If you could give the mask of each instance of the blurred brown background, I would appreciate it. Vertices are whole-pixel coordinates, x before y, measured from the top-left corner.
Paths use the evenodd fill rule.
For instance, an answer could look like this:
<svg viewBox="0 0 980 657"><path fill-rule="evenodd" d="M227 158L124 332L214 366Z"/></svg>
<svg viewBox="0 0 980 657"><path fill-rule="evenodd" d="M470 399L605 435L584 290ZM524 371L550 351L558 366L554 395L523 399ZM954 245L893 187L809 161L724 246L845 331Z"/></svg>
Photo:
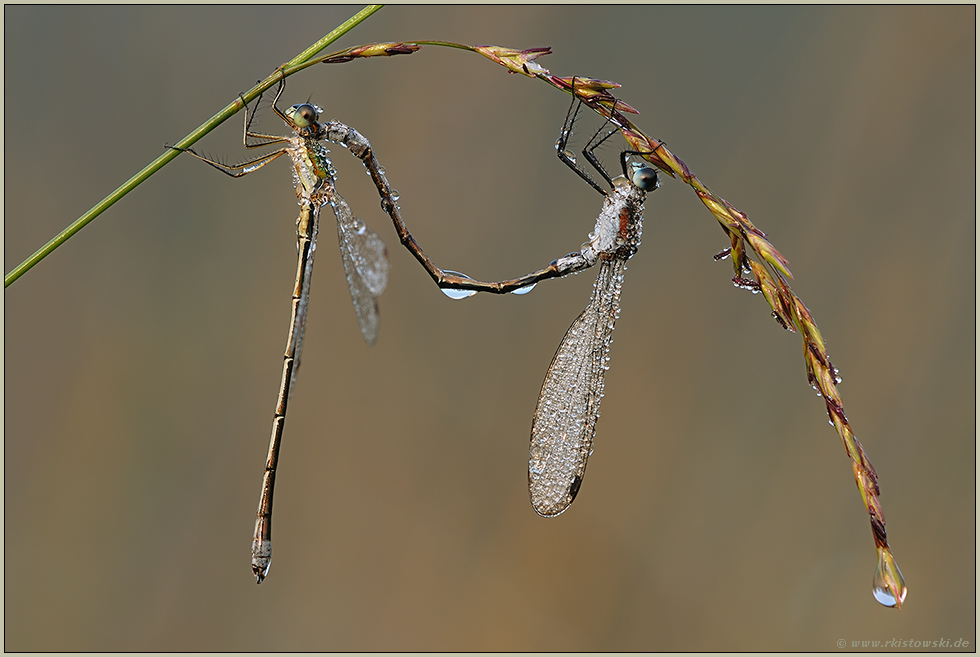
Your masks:
<svg viewBox="0 0 980 657"><path fill-rule="evenodd" d="M648 135L664 139L704 182L749 215L787 258L843 376L844 407L880 475L889 536L911 591L902 612L882 608L871 596L874 544L846 454L805 378L798 337L778 329L763 299L732 287L730 262L711 261L727 240L690 188L670 179L648 200L643 245L629 269L593 457L578 501L559 519L539 519L526 501L526 460L530 421L544 372L566 328L587 302L594 273L543 283L531 295L448 300L401 247L360 164L335 146L340 191L390 246L391 270L377 346L365 347L354 318L329 216L322 226L302 374L290 406L276 498L275 553L269 579L258 588L249 572L249 545L281 363L295 259L295 200L285 162L236 182L187 157L172 162L5 292L5 649L14 650L838 650L837 641L975 639L975 9L971 7L393 7L383 10L330 49L381 40L436 39L555 49L538 62L556 74L615 79ZM5 11L5 272L242 91L354 13L355 7L7 7ZM286 105L310 98L369 137L399 192L407 222L436 263L486 279L519 276L579 247L592 227L602 199L555 159L554 146L569 97L472 54L433 47L407 57L316 67L289 79ZM244 159L238 115L199 145L229 161ZM614 164L619 144L602 152ZM268 115L259 127L279 132Z"/></svg>

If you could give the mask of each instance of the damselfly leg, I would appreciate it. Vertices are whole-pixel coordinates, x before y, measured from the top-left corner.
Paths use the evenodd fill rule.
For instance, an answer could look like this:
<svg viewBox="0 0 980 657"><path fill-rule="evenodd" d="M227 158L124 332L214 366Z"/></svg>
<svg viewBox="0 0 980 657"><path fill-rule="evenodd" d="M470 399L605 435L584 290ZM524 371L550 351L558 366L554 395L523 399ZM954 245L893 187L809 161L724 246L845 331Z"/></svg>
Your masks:
<svg viewBox="0 0 980 657"><path fill-rule="evenodd" d="M569 141L573 134L572 129L583 103L574 97L566 116L559 138L556 142L556 151L560 160L568 166L578 175L603 196L607 195L607 191L594 180L590 174L579 165L574 155L567 147ZM590 139L583 148L582 153L586 159L602 177L608 185L612 187L612 180L595 154L595 150L610 137L620 131L619 127L614 125L611 129L605 129L614 121L607 119ZM574 77L572 87L576 86ZM599 136L605 131L604 137Z"/></svg>

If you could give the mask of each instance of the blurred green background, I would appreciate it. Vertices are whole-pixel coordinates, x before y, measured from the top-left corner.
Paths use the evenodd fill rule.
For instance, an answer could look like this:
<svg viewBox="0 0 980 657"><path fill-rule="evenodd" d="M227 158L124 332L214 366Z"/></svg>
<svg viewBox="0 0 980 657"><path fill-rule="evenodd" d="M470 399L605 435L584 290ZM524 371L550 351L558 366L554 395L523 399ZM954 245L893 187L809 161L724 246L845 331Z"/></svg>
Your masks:
<svg viewBox="0 0 980 657"><path fill-rule="evenodd" d="M236 182L185 156L173 162L5 291L5 649L18 651L355 650L838 650L838 641L975 639L975 7L390 7L382 10L330 49L381 40L435 39L555 49L538 62L556 74L614 79L645 132L664 141L707 185L749 215L786 257L842 375L845 410L879 473L891 543L910 590L902 612L882 608L870 595L875 556L870 528L843 448L806 380L798 337L778 329L763 299L731 286L731 263L711 261L727 240L689 187L667 178L647 204L643 247L630 264L593 457L578 501L559 519L539 519L526 501L526 462L530 420L545 371L564 331L587 302L595 273L542 283L531 295L448 300L401 246L360 163L335 146L340 192L389 245L391 270L377 346L365 347L353 315L329 215L322 226L301 377L290 405L276 498L275 551L269 579L258 588L248 569L250 540L280 370L294 268L296 202L284 161ZM233 98L354 13L357 7L6 7L5 16L5 272ZM433 48L405 57L312 68L288 80L286 105L310 98L369 137L399 192L406 222L439 265L488 280L518 276L580 247L602 202L553 155L568 96L469 53ZM232 162L244 159L239 114L201 142L200 149ZM282 131L267 114L259 128ZM601 152L614 164L618 143Z"/></svg>

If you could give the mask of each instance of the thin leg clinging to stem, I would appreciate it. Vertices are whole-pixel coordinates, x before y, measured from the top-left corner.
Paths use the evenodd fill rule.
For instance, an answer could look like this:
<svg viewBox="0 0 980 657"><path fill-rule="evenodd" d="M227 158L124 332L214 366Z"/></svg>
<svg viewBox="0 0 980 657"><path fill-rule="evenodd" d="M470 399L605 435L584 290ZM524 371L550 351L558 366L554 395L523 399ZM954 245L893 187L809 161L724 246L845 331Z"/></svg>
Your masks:
<svg viewBox="0 0 980 657"><path fill-rule="evenodd" d="M284 147L235 165L228 165L201 155L192 149L186 149L170 146L168 148L185 152L204 162L231 177L238 178L253 172L289 152L289 147ZM253 111L250 116L247 105L243 99L244 111L244 121L243 144L246 149L250 149L285 143L290 143L290 138L277 135L271 135L250 132L250 127L257 112ZM283 85L281 84L273 104L276 113L285 119L281 112L275 106L282 93ZM262 143L250 143L248 138L260 139ZM256 109L261 101L262 94L256 100Z"/></svg>
<svg viewBox="0 0 980 657"><path fill-rule="evenodd" d="M574 96L564 121L559 138L556 142L556 151L558 158L604 197L608 193L588 173L578 165L573 155L567 148L568 142L572 135L572 128L581 108L582 102L575 103ZM609 178L600 166L596 166L596 162L588 151L588 147L592 140L590 141L583 153L609 184Z"/></svg>

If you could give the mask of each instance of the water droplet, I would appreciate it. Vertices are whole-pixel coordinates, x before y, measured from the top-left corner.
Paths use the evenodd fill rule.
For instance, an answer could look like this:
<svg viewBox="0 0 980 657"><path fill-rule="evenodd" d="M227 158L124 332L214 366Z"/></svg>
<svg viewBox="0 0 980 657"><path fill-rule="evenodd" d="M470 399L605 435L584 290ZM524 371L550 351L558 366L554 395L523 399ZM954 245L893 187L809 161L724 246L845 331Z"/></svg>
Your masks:
<svg viewBox="0 0 980 657"><path fill-rule="evenodd" d="M575 155L572 152L568 150L563 150L563 155L573 164L577 163Z"/></svg>
<svg viewBox="0 0 980 657"><path fill-rule="evenodd" d="M886 549L878 548L878 563L873 582L873 594L877 601L883 605L889 607L900 606L907 594L907 590L902 573L890 552ZM892 588L900 592L897 600L892 590L888 587L889 583L893 584Z"/></svg>
<svg viewBox="0 0 980 657"><path fill-rule="evenodd" d="M528 293L535 288L537 283L534 283L511 291L512 294L519 295L523 295Z"/></svg>
<svg viewBox="0 0 980 657"><path fill-rule="evenodd" d="M474 296L478 292L475 290L453 289L449 288L440 288L441 291L447 296L452 299L462 299ZM449 270L444 270L445 274L457 276L464 279L473 280L472 278L463 273Z"/></svg>
<svg viewBox="0 0 980 657"><path fill-rule="evenodd" d="M443 293L448 297L452 299L462 299L467 298L476 294L477 292L474 290L465 290L445 288L440 288Z"/></svg>
<svg viewBox="0 0 980 657"><path fill-rule="evenodd" d="M393 201L397 202L400 198L400 196L399 192L395 189L391 189L390 192L391 197Z"/></svg>

